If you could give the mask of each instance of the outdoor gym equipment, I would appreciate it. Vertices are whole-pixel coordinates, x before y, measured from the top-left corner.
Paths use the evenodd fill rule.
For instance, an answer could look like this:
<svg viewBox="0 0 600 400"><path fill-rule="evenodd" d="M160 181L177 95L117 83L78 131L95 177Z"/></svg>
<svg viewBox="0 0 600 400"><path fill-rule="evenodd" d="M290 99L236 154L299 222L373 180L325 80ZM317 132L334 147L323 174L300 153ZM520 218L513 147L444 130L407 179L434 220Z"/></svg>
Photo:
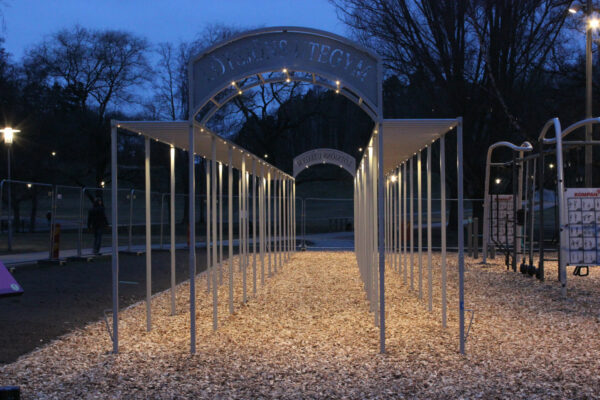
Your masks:
<svg viewBox="0 0 600 400"><path fill-rule="evenodd" d="M600 144L598 140L562 140L578 129L600 122L600 117L578 121L562 131L559 119L554 117L545 124L539 135L535 154L530 143L526 142L519 146L506 142L495 143L489 148L486 164L484 218L484 233L483 262L487 262L487 254L491 242L506 253L508 267L508 253L512 256L511 264L514 271L518 269L523 273L544 280L544 261L558 261L558 278L561 283L561 293L565 296L567 283L566 266L575 266L574 276L587 276L590 266L600 265L600 253L597 248L600 241L600 188L565 187L567 183L576 186L584 181L576 178L566 182L565 177L564 149ZM512 168L512 194L490 195L490 170L491 166ZM554 193L555 222L553 231L555 240L549 242L545 240L546 221L545 196L549 185ZM492 150L502 146L510 148L513 152L512 161L491 163ZM546 258L545 254L548 249L556 251L559 258ZM577 174L575 162L568 161L568 167ZM554 128L554 137L546 137L550 128ZM556 170L556 175L547 174L545 169ZM513 206L501 205L501 201L510 201ZM535 249L539 266L535 266ZM552 157L551 162L546 164L547 157ZM509 224L513 227L512 231L508 229ZM536 209L538 216L535 222ZM502 230L502 222L506 228ZM535 227L537 221L537 233Z"/></svg>

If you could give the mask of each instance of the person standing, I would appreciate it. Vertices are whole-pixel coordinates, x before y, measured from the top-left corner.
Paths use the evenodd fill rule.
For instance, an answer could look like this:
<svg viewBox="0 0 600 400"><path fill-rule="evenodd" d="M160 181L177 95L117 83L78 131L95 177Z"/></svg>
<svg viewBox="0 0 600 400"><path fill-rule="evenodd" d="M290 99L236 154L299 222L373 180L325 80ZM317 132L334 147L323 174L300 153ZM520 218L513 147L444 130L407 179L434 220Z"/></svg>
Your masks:
<svg viewBox="0 0 600 400"><path fill-rule="evenodd" d="M102 241L102 235L104 230L108 225L108 223L102 199L99 197L97 197L94 202L92 209L89 210L88 214L88 218L87 225L88 229L94 233L94 239L93 252L96 256L100 254L100 249Z"/></svg>

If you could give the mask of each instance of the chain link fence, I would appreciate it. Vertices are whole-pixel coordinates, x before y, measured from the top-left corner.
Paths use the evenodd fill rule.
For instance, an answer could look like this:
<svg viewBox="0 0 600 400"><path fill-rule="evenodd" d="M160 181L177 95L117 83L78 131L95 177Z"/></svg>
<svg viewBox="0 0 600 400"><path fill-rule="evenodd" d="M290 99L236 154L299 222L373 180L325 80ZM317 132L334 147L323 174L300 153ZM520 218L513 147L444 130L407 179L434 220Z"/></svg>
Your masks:
<svg viewBox="0 0 600 400"><path fill-rule="evenodd" d="M79 256L90 252L94 238L87 228L88 213L96 197L103 199L107 220L111 220L111 192L109 188L88 188L11 180L2 180L0 184L0 255L47 252L50 259L57 246L61 256ZM351 250L354 245L354 208L353 199L311 198L296 198L295 211L298 245L302 248L342 248ZM118 205L119 244L123 250L138 251L145 245L145 191L136 189L118 189ZM170 241L170 193L150 192L152 243L162 249L168 249ZM175 194L175 235L177 244L188 244L188 196L184 194ZM476 243L481 244L483 205L483 199L465 199L465 229L475 217L479 228L470 227L470 232L476 232L479 237ZM448 249L457 248L457 199L446 199ZM196 200L197 230L197 239L200 244L206 240L206 195L198 195ZM440 221L440 199L432 199L432 239L434 248L441 246ZM239 211L239 196L233 196L233 214L232 219L234 238L238 237ZM228 201L224 194L222 207L216 206L223 216L223 239L227 241ZM422 204L423 244L427 239L427 204L424 198ZM413 227L416 247L418 230L417 199L414 199ZM102 247L107 248L111 247L111 235L108 227L102 237ZM544 209L548 225L552 225L553 209ZM407 207L406 229L410 229L409 207ZM252 224L252 204L250 199L250 220ZM9 192L11 197L11 206L9 211L8 204Z"/></svg>

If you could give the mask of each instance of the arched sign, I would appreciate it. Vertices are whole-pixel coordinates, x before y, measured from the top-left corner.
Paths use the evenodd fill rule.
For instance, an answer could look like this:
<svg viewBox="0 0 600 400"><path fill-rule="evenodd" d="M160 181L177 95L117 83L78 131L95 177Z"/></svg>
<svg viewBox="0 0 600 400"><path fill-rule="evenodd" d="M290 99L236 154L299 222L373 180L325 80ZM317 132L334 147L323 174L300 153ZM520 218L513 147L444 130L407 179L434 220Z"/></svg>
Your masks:
<svg viewBox="0 0 600 400"><path fill-rule="evenodd" d="M344 169L353 176L355 176L356 167L355 164L355 158L348 154L338 150L332 149L322 148L320 149L310 150L294 158L293 163L293 176L295 177L304 169L316 164L331 164L336 165Z"/></svg>
<svg viewBox="0 0 600 400"><path fill-rule="evenodd" d="M378 57L373 53L340 36L314 29L290 27L274 27L247 32L210 48L193 59L190 64L191 108L195 116L208 102L219 103L214 97L220 91L242 79L264 73L286 70L313 74L313 83L320 83L315 75L325 78L336 83L340 90L345 90L355 98L360 105L364 103L378 116L380 108L380 69Z"/></svg>

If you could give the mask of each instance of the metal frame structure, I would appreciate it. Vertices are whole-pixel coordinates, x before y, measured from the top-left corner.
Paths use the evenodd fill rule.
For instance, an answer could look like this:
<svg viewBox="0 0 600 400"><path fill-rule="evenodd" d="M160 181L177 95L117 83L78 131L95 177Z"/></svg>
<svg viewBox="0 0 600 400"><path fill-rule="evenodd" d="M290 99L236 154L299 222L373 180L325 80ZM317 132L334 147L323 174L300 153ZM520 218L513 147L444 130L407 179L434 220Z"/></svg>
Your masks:
<svg viewBox="0 0 600 400"><path fill-rule="evenodd" d="M558 260L559 264L558 275L561 286L561 295L566 296L567 279L566 268L569 263L566 256L569 249L567 234L569 227L565 202L565 184L563 150L565 146L583 146L587 149L589 145L598 145L600 142L592 140L585 140L565 141L564 138L578 129L600 123L600 118L590 118L576 122L563 130L558 118L551 118L543 127L538 137L538 152L525 157L523 152L530 152L534 149L527 141L519 147L507 142L500 142L490 146L486 163L485 192L484 205L483 262L487 262L487 252L489 244L489 224L490 206L488 197L490 173L490 166L512 165L529 160L538 160L537 171L539 178L538 189L540 193L540 211L543 207L544 157L549 154L554 154L556 159L556 174L558 218L559 254ZM493 149L501 146L505 146L519 152L519 158L513 157L513 160L503 163L491 163L491 157ZM544 278L543 218L539 218L539 265L537 274L540 279ZM513 191L518 193L515 197L515 214L518 207L522 207L522 173L513 174ZM533 220L530 224L530 241L533 241ZM552 128L554 132L554 137L546 137ZM515 254L518 254L518 242L515 240ZM523 232L523 236L527 236L527 232ZM514 256L513 262L518 262ZM533 250L533 243L530 249Z"/></svg>
<svg viewBox="0 0 600 400"><path fill-rule="evenodd" d="M201 156L211 160L210 175L207 171L207 224L212 220L212 228L207 226L207 253L210 258L207 273L207 288L212 282L213 294L213 328L217 329L216 294L218 259L217 255L216 186L216 162L228 166L228 206L230 222L233 215L232 208L233 166L239 171L240 205L240 246L239 257L244 286L243 298L246 302L246 270L249 264L249 197L250 188L247 164L252 159L252 180L258 178L259 244L262 283L266 264L269 275L280 270L290 251L296 247L295 202L295 186L294 179L261 159L210 131L208 124L217 111L234 98L257 86L271 83L299 81L326 87L350 99L372 118L375 126L368 150L369 157L364 157L356 177L355 221L361 216L361 226L355 226L359 237L356 254L361 274L368 285L365 289L380 332L380 351L385 353L385 171L391 171L409 158L401 148L422 148L423 143L435 140L454 126L458 126L458 175L459 221L462 221L462 119L436 120L446 128L442 134L436 130L432 136L413 120L384 120L382 109L383 64L376 54L340 36L315 29L292 27L275 27L249 31L233 37L202 52L191 60L189 66L189 120L169 122L113 122L111 129L112 184L113 198L117 192L117 128L123 128L146 136L147 150L150 138L189 152L189 211L190 243L195 244L195 173L196 157ZM117 203L113 200L113 351L118 353L118 260ZM196 352L196 321L195 302L196 252L193 244L189 251L190 285L190 353ZM460 351L464 354L463 233L459 228L460 319ZM229 311L233 312L232 224L229 222ZM146 182L149 189L149 156L147 152ZM148 329L150 329L150 300L148 296ZM260 165L260 174L256 175L255 165ZM148 243L147 256L150 261L151 253ZM398 135L398 126L406 131Z"/></svg>
<svg viewBox="0 0 600 400"><path fill-rule="evenodd" d="M427 307L430 313L433 309L432 215L432 146L436 141L440 141L440 170L442 253L441 273L442 277L442 311L441 318L443 327L447 326L446 266L446 222L445 135L456 128L457 140L458 248L459 320L459 351L465 354L464 303L464 257L462 155L462 119L383 120L382 131L375 130L358 168L355 180L355 248L361 276L376 324L380 323L385 313L384 285L377 285L384 280L384 271L376 268L374 260L378 255L378 242L376 216L381 206L378 201L383 196L384 232L384 254L379 254L391 264L392 270L402 275L406 285L410 274L410 289L414 291L414 247L413 202L418 201L417 211L418 297L423 300L423 253L421 208L422 196L421 152L427 150L426 174L427 178L427 219L426 223L427 237ZM417 196L413 198L413 161L417 158ZM385 170L385 182L378 181L377 166ZM385 189L384 195L378 198L375 194L376 187ZM410 204L410 224L408 228L406 210ZM387 154L381 155L381 142ZM407 194L407 181L409 181L410 195ZM410 229L410 245L407 238Z"/></svg>

